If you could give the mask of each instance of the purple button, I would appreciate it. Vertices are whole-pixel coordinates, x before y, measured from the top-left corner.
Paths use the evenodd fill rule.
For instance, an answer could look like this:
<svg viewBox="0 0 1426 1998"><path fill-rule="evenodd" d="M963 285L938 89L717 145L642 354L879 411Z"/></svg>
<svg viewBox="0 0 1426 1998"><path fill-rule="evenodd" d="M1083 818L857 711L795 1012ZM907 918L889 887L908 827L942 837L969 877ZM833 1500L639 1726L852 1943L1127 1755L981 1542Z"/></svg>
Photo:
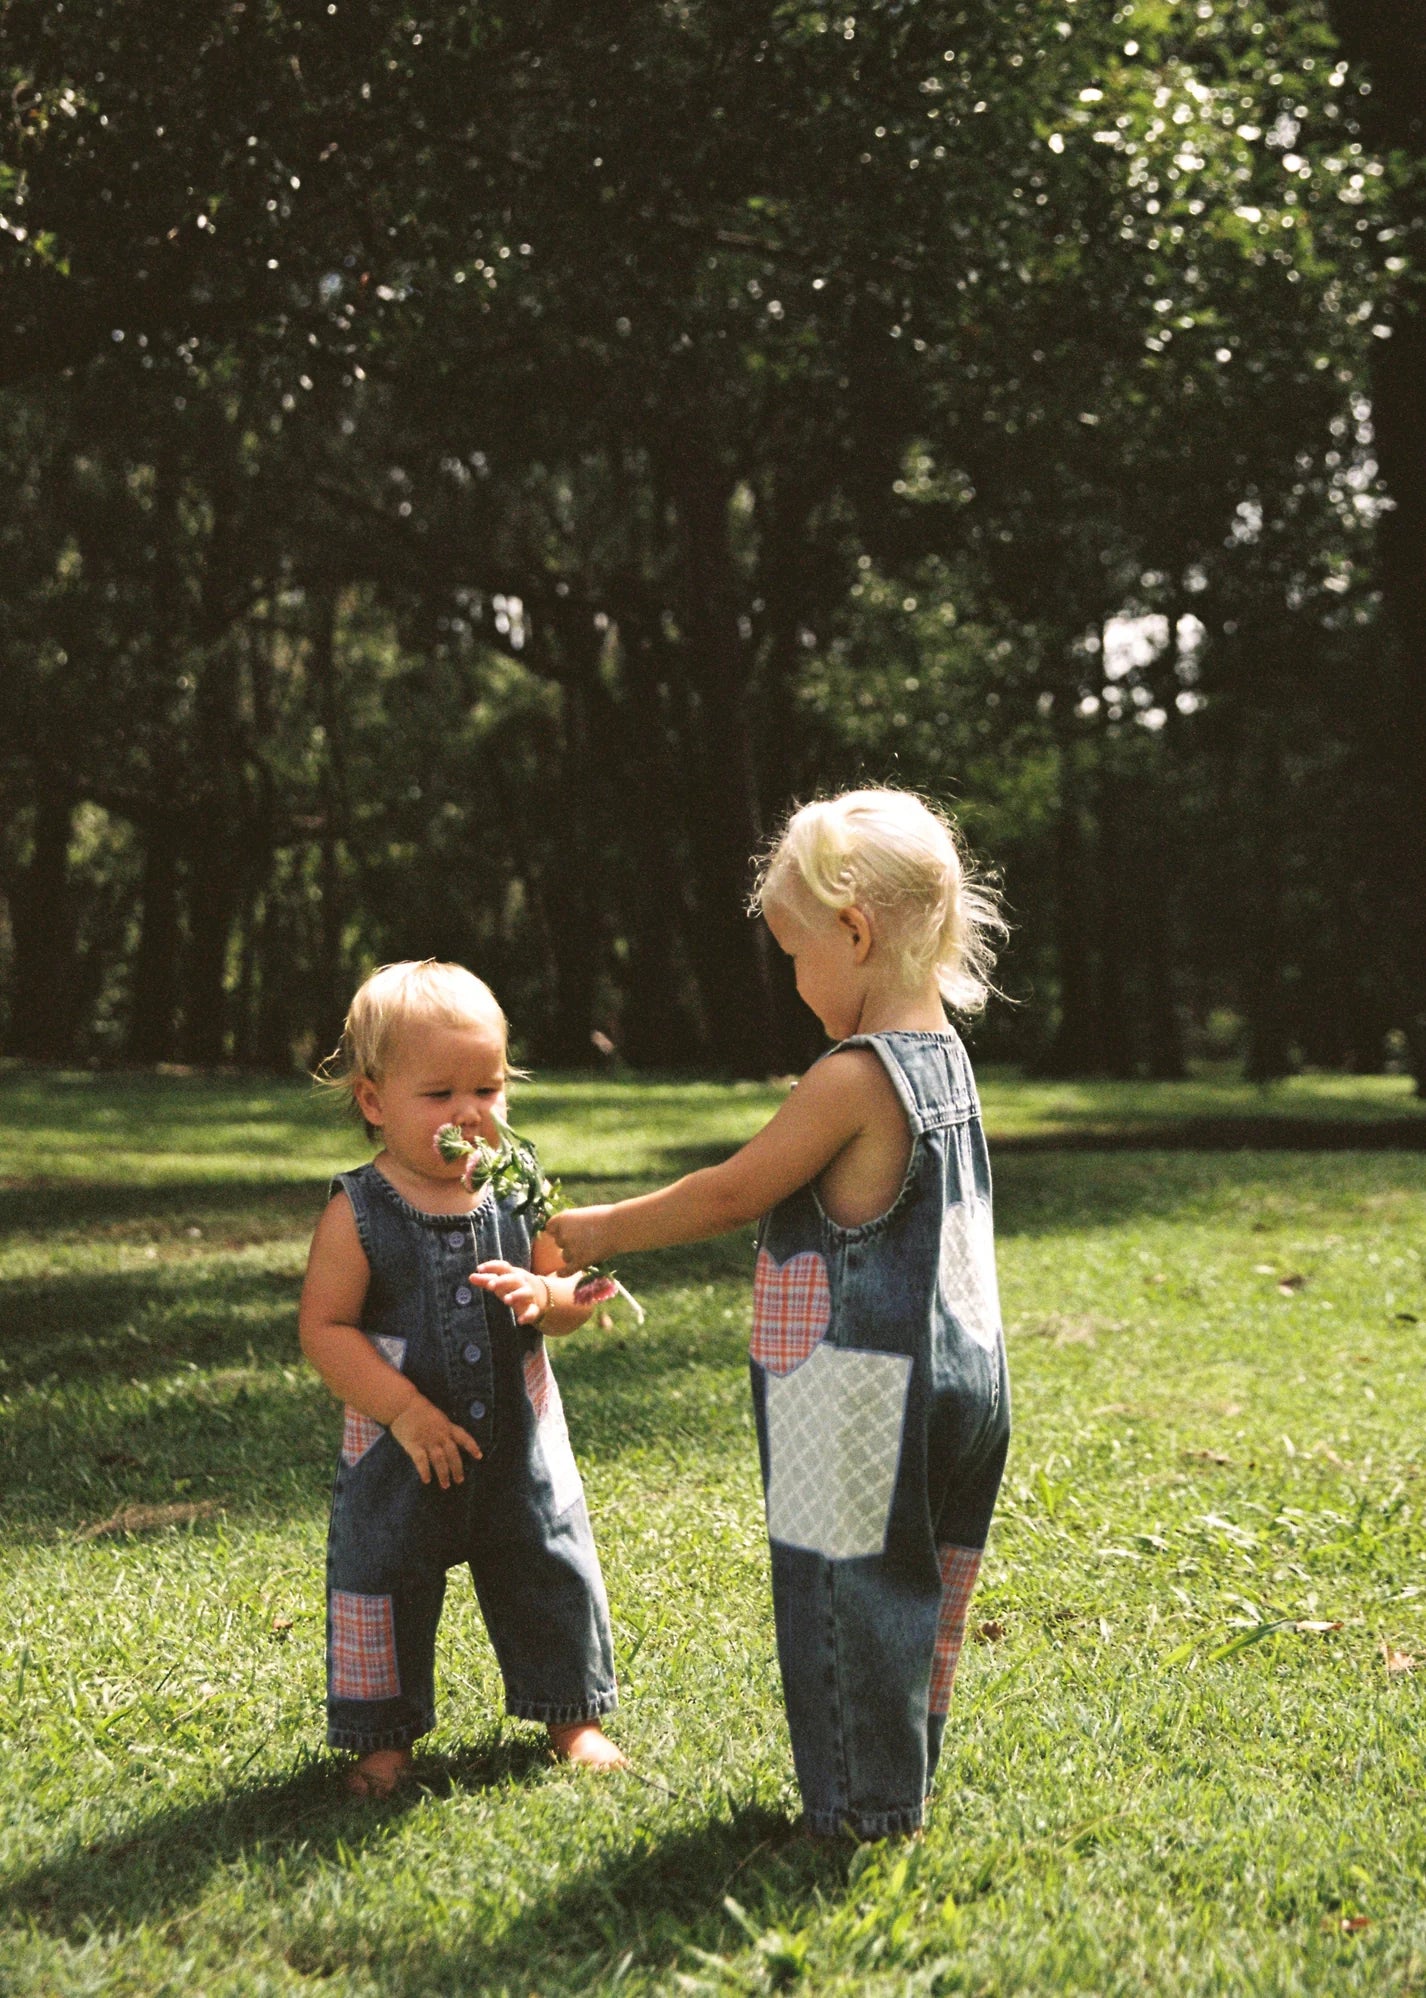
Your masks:
<svg viewBox="0 0 1426 1998"><path fill-rule="evenodd" d="M482 1349L477 1343L470 1343L465 1346L463 1357L467 1363L473 1365L479 1362L482 1356Z"/></svg>
<svg viewBox="0 0 1426 1998"><path fill-rule="evenodd" d="M473 1295L471 1288L466 1285L461 1285L455 1292L456 1301L460 1305L465 1306L471 1303Z"/></svg>
<svg viewBox="0 0 1426 1998"><path fill-rule="evenodd" d="M460 1248L466 1239L464 1232L459 1230L454 1230L449 1233L447 1238L449 1246L454 1249Z"/></svg>
<svg viewBox="0 0 1426 1998"><path fill-rule="evenodd" d="M471 1419L478 1422L486 1415L486 1406L482 1401L476 1400L469 1405L469 1412Z"/></svg>

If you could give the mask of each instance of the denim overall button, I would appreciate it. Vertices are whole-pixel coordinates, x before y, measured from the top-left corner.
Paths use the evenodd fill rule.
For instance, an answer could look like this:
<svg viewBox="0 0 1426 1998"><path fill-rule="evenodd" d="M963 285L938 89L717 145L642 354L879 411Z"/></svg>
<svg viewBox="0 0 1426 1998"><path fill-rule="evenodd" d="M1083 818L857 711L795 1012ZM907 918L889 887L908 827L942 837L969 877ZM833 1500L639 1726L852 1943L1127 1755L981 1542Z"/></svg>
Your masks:
<svg viewBox="0 0 1426 1998"><path fill-rule="evenodd" d="M459 1230L452 1230L447 1237L448 1245L454 1249L460 1248L466 1239L464 1232Z"/></svg>
<svg viewBox="0 0 1426 1998"><path fill-rule="evenodd" d="M456 1302L460 1305L465 1306L470 1304L473 1294L471 1289L467 1285L462 1285L455 1292Z"/></svg>
<svg viewBox="0 0 1426 1998"><path fill-rule="evenodd" d="M463 1356L467 1364L475 1365L482 1358L482 1349L477 1343L470 1343L465 1346Z"/></svg>
<svg viewBox="0 0 1426 1998"><path fill-rule="evenodd" d="M486 1414L486 1406L482 1401L476 1400L469 1405L469 1413L471 1418L476 1421L480 1421Z"/></svg>

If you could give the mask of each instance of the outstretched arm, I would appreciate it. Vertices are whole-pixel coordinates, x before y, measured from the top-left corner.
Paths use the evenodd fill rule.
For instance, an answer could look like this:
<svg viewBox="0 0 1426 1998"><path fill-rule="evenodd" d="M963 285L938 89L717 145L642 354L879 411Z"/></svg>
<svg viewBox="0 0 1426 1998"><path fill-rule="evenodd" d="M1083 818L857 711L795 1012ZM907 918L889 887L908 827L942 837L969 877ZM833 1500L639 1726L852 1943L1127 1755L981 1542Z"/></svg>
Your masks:
<svg viewBox="0 0 1426 1998"><path fill-rule="evenodd" d="M553 1217L546 1228L571 1268L623 1253L672 1245L722 1234L752 1221L818 1175L864 1128L870 1099L868 1063L880 1075L880 1064L869 1050L850 1049L827 1056L813 1067L761 1132L725 1163L689 1174L661 1191L607 1206L567 1210Z"/></svg>

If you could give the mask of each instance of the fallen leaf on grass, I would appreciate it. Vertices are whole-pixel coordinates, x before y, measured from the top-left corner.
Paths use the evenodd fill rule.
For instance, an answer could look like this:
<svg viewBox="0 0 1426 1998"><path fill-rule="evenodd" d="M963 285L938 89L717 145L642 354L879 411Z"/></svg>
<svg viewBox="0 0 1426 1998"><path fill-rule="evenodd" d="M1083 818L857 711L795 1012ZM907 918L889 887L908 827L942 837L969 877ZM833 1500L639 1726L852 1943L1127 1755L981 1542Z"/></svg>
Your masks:
<svg viewBox="0 0 1426 1998"><path fill-rule="evenodd" d="M219 1501L205 1500L198 1502L184 1502L161 1505L134 1505L120 1509L108 1519L82 1528L76 1537L81 1540L89 1540L97 1537L136 1533L188 1523L210 1516L219 1510Z"/></svg>
<svg viewBox="0 0 1426 1998"><path fill-rule="evenodd" d="M1276 1274L1276 1265L1260 1263L1254 1266L1254 1273L1269 1276Z"/></svg>
<svg viewBox="0 0 1426 1998"><path fill-rule="evenodd" d="M1292 1627L1296 1632L1303 1634L1326 1634L1341 1630L1343 1625L1341 1620L1301 1619L1294 1623Z"/></svg>
<svg viewBox="0 0 1426 1998"><path fill-rule="evenodd" d="M1294 1295L1305 1287L1307 1280L1303 1275L1294 1273L1282 1278L1277 1285L1279 1292L1288 1296Z"/></svg>
<svg viewBox="0 0 1426 1998"><path fill-rule="evenodd" d="M294 1619L290 1615L280 1614L272 1618L270 1628L273 1633L283 1637L293 1626Z"/></svg>
<svg viewBox="0 0 1426 1998"><path fill-rule="evenodd" d="M1389 1677L1403 1676L1415 1672L1416 1661L1413 1655L1394 1648L1384 1639L1382 1649L1386 1670Z"/></svg>
<svg viewBox="0 0 1426 1998"><path fill-rule="evenodd" d="M1394 1322L1402 1324L1414 1325L1420 1322L1418 1315L1407 1311L1399 1311L1394 1314Z"/></svg>
<svg viewBox="0 0 1426 1998"><path fill-rule="evenodd" d="M1352 1915L1328 1914L1323 1917L1320 1925L1323 1932L1334 1934L1352 1934L1359 1933L1371 1926L1371 1918L1361 1915Z"/></svg>
<svg viewBox="0 0 1426 1998"><path fill-rule="evenodd" d="M976 1641L987 1643L1000 1642L1006 1635L1006 1625L996 1618L981 1622L976 1628L974 1634Z"/></svg>
<svg viewBox="0 0 1426 1998"><path fill-rule="evenodd" d="M1231 1456L1223 1452L1205 1448L1188 1449L1183 1453L1187 1458L1229 1467L1234 1461Z"/></svg>
<svg viewBox="0 0 1426 1998"><path fill-rule="evenodd" d="M142 1461L124 1449L97 1452L95 1462L105 1467L116 1468L120 1467L129 1468L139 1467Z"/></svg>

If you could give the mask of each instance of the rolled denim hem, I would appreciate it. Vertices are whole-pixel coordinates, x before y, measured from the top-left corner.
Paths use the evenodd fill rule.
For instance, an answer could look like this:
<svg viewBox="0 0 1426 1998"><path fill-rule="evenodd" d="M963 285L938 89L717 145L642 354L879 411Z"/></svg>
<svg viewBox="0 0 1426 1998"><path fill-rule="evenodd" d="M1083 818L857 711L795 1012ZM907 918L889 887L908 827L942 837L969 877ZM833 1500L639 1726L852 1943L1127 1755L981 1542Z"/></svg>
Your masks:
<svg viewBox="0 0 1426 1998"><path fill-rule="evenodd" d="M921 1828L924 1814L922 1805L915 1805L896 1810L874 1813L860 1813L849 1810L839 1811L804 1812L804 1825L809 1832L820 1837L847 1835L864 1842L910 1833Z"/></svg>
<svg viewBox="0 0 1426 1998"><path fill-rule="evenodd" d="M383 1749L401 1749L409 1747L435 1726L434 1712L417 1726L368 1732L328 1726L326 1743L331 1747L365 1754Z"/></svg>
<svg viewBox="0 0 1426 1998"><path fill-rule="evenodd" d="M612 1688L591 1695L584 1702L564 1703L522 1699L507 1695L505 1711L510 1717L555 1725L594 1721L615 1710L618 1703L617 1689Z"/></svg>

